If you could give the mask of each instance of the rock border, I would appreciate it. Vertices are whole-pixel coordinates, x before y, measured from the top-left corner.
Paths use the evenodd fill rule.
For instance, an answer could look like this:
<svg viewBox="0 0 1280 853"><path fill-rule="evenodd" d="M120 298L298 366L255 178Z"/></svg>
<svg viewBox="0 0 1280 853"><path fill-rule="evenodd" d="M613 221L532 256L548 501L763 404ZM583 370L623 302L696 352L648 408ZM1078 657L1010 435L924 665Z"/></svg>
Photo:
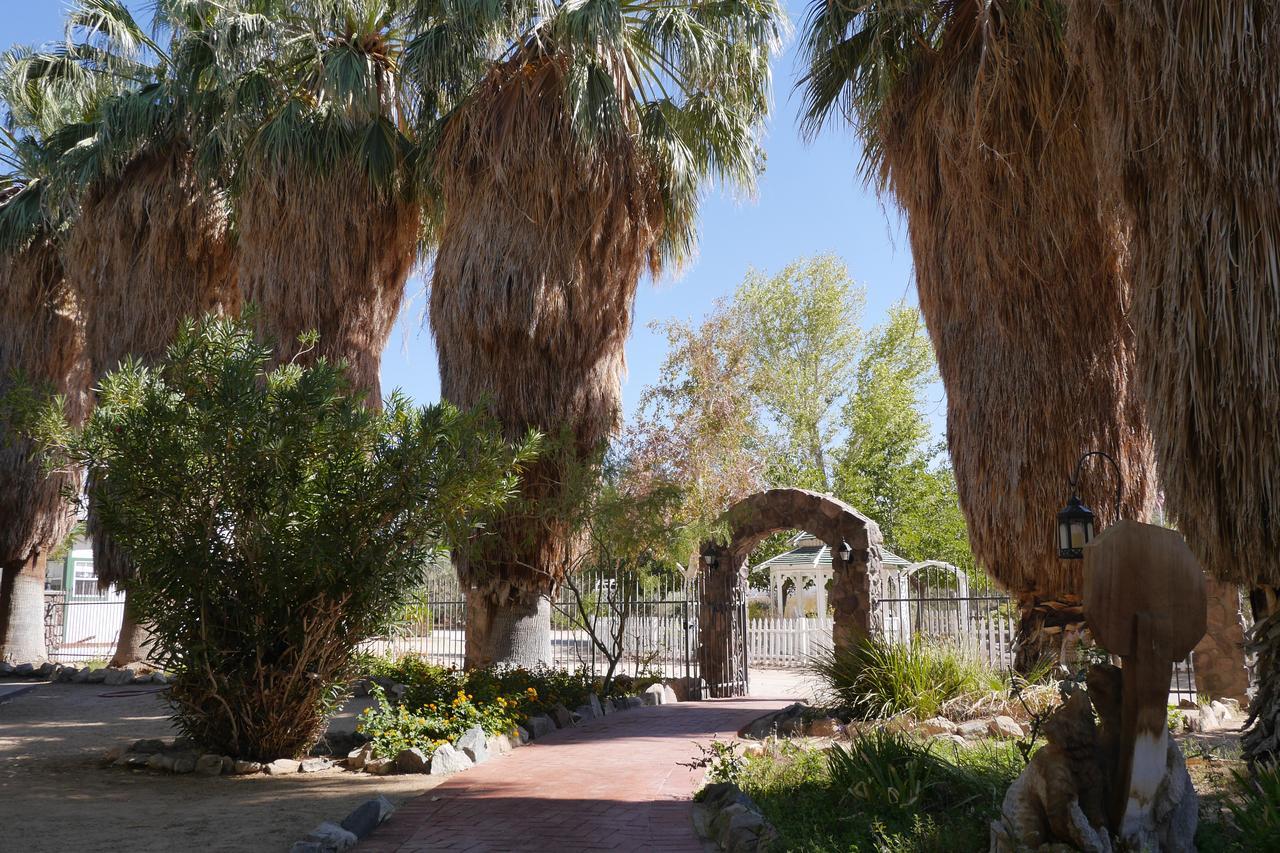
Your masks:
<svg viewBox="0 0 1280 853"><path fill-rule="evenodd" d="M82 667L46 661L40 664L26 663L17 665L7 662L0 662L0 678L35 679L58 683L77 683L104 684L108 686L118 686L152 684L165 685L172 680L163 672L147 664L134 663L121 667L104 667L92 668L86 665Z"/></svg>
<svg viewBox="0 0 1280 853"><path fill-rule="evenodd" d="M735 853L763 853L772 849L780 839L778 831L765 817L757 804L734 783L723 782L706 785L696 796L693 820L695 830L699 836L716 845L718 849Z"/></svg>

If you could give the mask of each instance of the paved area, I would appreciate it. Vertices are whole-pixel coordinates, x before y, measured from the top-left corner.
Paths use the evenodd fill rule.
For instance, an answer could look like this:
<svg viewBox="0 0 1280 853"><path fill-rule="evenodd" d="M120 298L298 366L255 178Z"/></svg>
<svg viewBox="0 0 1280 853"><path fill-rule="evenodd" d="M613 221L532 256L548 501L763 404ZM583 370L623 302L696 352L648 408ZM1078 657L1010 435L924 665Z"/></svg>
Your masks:
<svg viewBox="0 0 1280 853"><path fill-rule="evenodd" d="M574 853L581 851L662 851L666 853L702 853L704 848L692 829L692 795L701 783L703 771L680 766L699 754L694 744L733 738L737 730L756 717L791 702L789 696L684 703L632 710L559 732L452 778L430 792L408 802L356 849L361 853L425 853L429 851L467 851L485 853L504 851Z"/></svg>

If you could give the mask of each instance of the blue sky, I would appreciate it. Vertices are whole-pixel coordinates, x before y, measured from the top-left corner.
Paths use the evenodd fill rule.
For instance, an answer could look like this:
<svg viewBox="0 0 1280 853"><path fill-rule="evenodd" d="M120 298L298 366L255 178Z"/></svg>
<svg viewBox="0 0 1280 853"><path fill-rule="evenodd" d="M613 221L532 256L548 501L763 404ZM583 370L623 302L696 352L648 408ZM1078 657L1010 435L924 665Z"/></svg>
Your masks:
<svg viewBox="0 0 1280 853"><path fill-rule="evenodd" d="M643 387L655 379L665 351L665 340L647 327L652 321L701 317L719 297L731 293L751 266L771 272L802 255L832 251L845 259L855 279L867 288L867 322L879 322L888 307L900 300L916 301L909 246L900 214L863 186L857 172L858 144L849 130L835 125L810 145L798 137L796 116L801 100L792 92L797 76L793 36L774 65L775 109L765 140L769 163L754 198L738 199L713 190L702 207L699 254L679 275L642 283L637 298L633 333L627 345L628 375L624 385L624 406L630 415ZM411 280L406 308L383 357L383 390L399 387L421 403L439 399L439 383L434 348L424 315L425 293L421 275ZM6 14L0 17L0 46L59 39L64 4L58 0L0 0ZM932 418L936 433L942 435L943 395L939 386L933 395ZM795 29L802 25L805 3L792 1L788 9ZM137 10L145 4L128 3Z"/></svg>

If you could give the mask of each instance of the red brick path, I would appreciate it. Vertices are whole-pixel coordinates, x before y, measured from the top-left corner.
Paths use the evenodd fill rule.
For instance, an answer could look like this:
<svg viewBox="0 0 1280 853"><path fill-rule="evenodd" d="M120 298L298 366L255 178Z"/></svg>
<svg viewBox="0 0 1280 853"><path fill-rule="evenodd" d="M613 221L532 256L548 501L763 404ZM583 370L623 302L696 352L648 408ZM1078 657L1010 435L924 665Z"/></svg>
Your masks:
<svg viewBox="0 0 1280 853"><path fill-rule="evenodd" d="M678 765L698 753L693 744L733 738L739 728L764 712L784 706L787 701L752 698L685 703L636 709L588 722L581 727L561 731L463 773L401 806L390 819L357 848L360 853L426 853L430 851L557 851L661 851L665 853L702 853L703 848L692 828L691 798L703 774Z"/></svg>

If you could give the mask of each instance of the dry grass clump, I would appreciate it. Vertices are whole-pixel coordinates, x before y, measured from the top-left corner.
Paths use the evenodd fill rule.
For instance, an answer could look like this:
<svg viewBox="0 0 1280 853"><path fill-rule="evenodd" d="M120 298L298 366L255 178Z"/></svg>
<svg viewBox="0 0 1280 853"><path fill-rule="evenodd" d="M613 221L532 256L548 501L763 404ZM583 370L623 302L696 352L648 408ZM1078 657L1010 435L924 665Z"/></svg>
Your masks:
<svg viewBox="0 0 1280 853"><path fill-rule="evenodd" d="M430 319L439 354L443 397L460 406L489 405L511 440L533 428L559 436L570 458L595 452L618 424L624 351L638 279L657 261L655 247L662 223L661 200L643 158L625 132L583 146L562 101L567 59L522 55L494 70L444 129L436 159L445 212L431 288ZM479 585L495 602L520 601L553 591L560 581L548 567L565 562L555 556L570 545L555 520L532 526L517 517L494 526L502 557L457 560L464 585ZM561 467L551 456L525 475L521 491L528 502L556 492Z"/></svg>
<svg viewBox="0 0 1280 853"><path fill-rule="evenodd" d="M1098 164L1105 166L1103 185L1121 205L1131 227L1133 319L1162 484L1169 509L1205 567L1224 579L1252 584L1280 584L1280 266L1280 214L1275 187L1280 186L1280 62L1280 10L1273 4L1226 0L1191 3L1085 0L1072 4L1068 34L1094 95L1092 121Z"/></svg>
<svg viewBox="0 0 1280 853"><path fill-rule="evenodd" d="M1152 455L1142 396L1135 383L1136 351L1130 323L1125 234L1114 212L1098 203L1084 80L1069 68L1055 23L1043 4L1022 4L1018 8L964 3L957 8L937 51L926 51L884 105L877 133L884 143L879 180L906 212L922 310L934 343L948 398L948 440L975 558L999 582L1029 600L1080 592L1080 564L1056 558L1053 517L1065 502L1068 477L1082 451L1105 450L1119 460L1124 482L1123 507L1116 508L1114 475L1100 466L1087 468L1082 491L1104 526L1117 516L1147 518L1153 499Z"/></svg>
<svg viewBox="0 0 1280 853"><path fill-rule="evenodd" d="M353 383L376 405L380 399L380 359L401 307L405 286L414 262L420 219L417 205L374 187L353 162L331 174L321 174L305 166L276 168L273 173L258 173L242 190L237 201L239 236L239 281L246 303L255 306L257 327L276 343L279 359L291 360L300 350L298 335L311 331L319 332L319 342L308 358L347 359Z"/></svg>
<svg viewBox="0 0 1280 853"><path fill-rule="evenodd" d="M57 247L51 240L39 239L17 253L0 255L0 381L0 396L10 389L13 379L65 396L64 412L68 420L77 424L84 416L88 385L88 367L84 357L84 339L78 308L65 280ZM53 548L65 538L74 522L74 513L62 492L79 487L80 475L76 470L47 475L30 442L0 430L0 553L0 564L26 561L35 552Z"/></svg>

